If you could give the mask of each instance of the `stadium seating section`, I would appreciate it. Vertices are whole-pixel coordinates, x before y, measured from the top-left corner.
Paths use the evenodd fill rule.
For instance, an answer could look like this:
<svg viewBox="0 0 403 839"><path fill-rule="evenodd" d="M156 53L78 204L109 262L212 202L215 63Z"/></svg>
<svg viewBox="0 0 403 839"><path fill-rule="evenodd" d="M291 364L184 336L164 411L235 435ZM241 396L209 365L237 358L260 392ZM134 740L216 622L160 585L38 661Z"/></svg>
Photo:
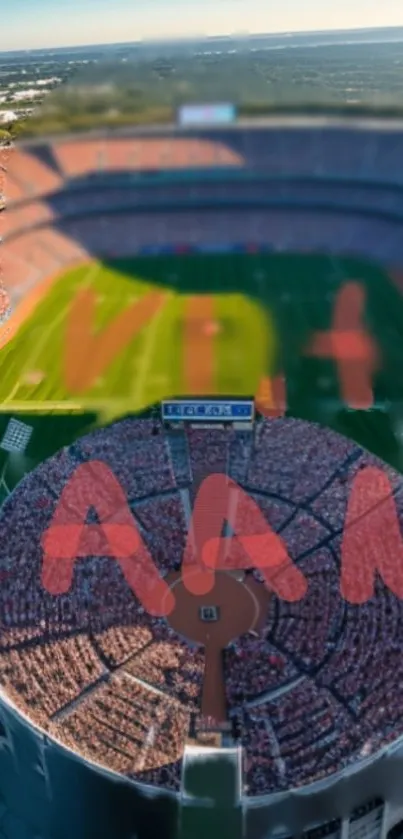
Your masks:
<svg viewBox="0 0 403 839"><path fill-rule="evenodd" d="M235 430L186 430L175 433L185 438L181 447L160 425L154 437L155 421L126 419L91 434L59 453L25 477L5 503L0 518L0 612L4 620L0 653L0 681L14 703L44 729L86 757L134 779L178 791L182 754L192 713L200 714L205 651L175 634L164 618L149 617L124 579L118 563L104 557L89 557L76 563L72 589L58 598L44 592L41 583L41 533L48 527L62 489L79 464L100 458L111 467L124 488L139 528L162 575L177 567L182 555L195 488L209 473L225 472L249 491L273 529L286 541L290 555L310 582L306 596L293 604L272 596L262 633L242 635L226 649L223 663L229 714L241 714L248 795L255 796L313 782L371 754L403 734L403 713L399 699L402 682L402 604L378 581L375 597L360 608L347 603L340 596L340 540L352 478L363 465L380 465L376 458L332 432L297 419L263 421L255 435ZM399 476L388 468L399 515L403 514L403 490ZM233 527L248 527L235 497Z"/></svg>
<svg viewBox="0 0 403 839"><path fill-rule="evenodd" d="M310 129L282 128L212 132L209 136L128 137L100 139L76 138L20 147L8 154L5 190L7 209L1 216L2 254L2 276L12 299L19 297L40 279L88 258L130 256L143 247L184 243L195 247L218 242L251 242L282 251L328 251L367 257L394 266L403 264L401 221L403 198L400 163L402 151L402 136L392 130L348 130L318 127ZM265 202L266 207L242 209L248 203ZM220 201L232 207L231 212L219 212Z"/></svg>

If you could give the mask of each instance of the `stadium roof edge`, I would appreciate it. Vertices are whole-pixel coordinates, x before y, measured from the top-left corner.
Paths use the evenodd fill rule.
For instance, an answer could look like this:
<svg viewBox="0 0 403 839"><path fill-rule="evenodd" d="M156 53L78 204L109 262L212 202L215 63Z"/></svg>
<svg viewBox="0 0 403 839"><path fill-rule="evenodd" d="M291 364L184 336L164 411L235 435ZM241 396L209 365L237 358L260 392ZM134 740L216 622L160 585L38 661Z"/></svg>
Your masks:
<svg viewBox="0 0 403 839"><path fill-rule="evenodd" d="M348 128L354 130L370 130L399 131L403 130L403 116L395 117L383 117L379 115L300 115L278 114L262 119L239 119L236 123L221 125L210 125L184 128L174 123L151 125L103 128L77 132L63 133L38 137L16 138L15 143L16 148L33 147L51 142L84 142L99 138L150 137L174 134L199 135L206 132L210 135L215 132L219 135L223 131L236 131L247 128L257 130L283 127L296 128L304 127L308 129L317 128Z"/></svg>

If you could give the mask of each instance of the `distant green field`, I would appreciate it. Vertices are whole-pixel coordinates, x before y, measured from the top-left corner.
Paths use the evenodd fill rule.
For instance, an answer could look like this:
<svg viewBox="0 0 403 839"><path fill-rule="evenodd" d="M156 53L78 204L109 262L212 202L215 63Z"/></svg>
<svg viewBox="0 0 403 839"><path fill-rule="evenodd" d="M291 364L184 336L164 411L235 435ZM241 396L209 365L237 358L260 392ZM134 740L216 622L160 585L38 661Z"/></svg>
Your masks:
<svg viewBox="0 0 403 839"><path fill-rule="evenodd" d="M366 293L365 327L377 341L382 362L373 382L376 403L381 406L403 404L402 359L403 297L380 267L357 260L335 260L327 255L251 254L216 254L153 256L101 263L94 261L61 275L1 352L0 405L0 437L10 417L17 417L35 427L24 461L9 459L0 451L0 493L2 464L7 463L8 482L14 484L20 474L96 425L103 424L123 415L140 413L166 397L199 393L204 380L208 395L255 395L263 377L284 373L287 384L287 413L330 426L353 438L399 468L403 468L403 459L394 437L392 421L386 411L352 412L341 401L337 366L333 360L307 358L304 351L313 333L331 328L337 291L347 280L361 281ZM69 387L66 381L67 334L73 302L83 289L95 293L95 310L85 335L103 334L126 308L141 306L149 295L165 294L155 312L84 389ZM73 343L78 358L76 374L99 362L103 347L89 346L79 337Z"/></svg>
<svg viewBox="0 0 403 839"><path fill-rule="evenodd" d="M11 341L2 350L0 397L3 411L43 410L44 402L50 410L66 412L95 411L109 416L141 411L164 398L178 394L192 394L193 374L203 362L203 353L210 350L214 355L210 387L211 393L242 395L254 393L273 359L274 336L271 318L265 309L244 294L221 292L211 296L186 294L174 287L168 288L144 278L136 272L130 275L115 267L93 262L68 272L60 277ZM88 323L88 332L98 333L102 344L102 335L121 313L158 291L163 295L156 311L104 368L98 377L85 388L69 389L65 371L70 348L67 334L73 301L84 290L91 290L97 296L93 321ZM79 368L89 366L91 360L83 342L83 353L78 363ZM199 308L205 304L210 300L211 315L199 318Z"/></svg>

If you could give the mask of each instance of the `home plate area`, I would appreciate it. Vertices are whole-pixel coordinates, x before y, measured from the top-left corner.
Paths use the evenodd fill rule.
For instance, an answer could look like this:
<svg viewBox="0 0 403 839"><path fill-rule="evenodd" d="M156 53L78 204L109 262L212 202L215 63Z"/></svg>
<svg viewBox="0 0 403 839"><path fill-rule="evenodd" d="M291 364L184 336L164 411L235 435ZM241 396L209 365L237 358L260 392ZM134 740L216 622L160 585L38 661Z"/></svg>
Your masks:
<svg viewBox="0 0 403 839"><path fill-rule="evenodd" d="M183 582L180 572L173 572L165 578L175 596L175 607L167 619L172 629L192 643L205 647L205 669L202 699L202 713L204 717L214 719L218 722L225 723L227 718L222 652L227 646L239 636L249 632L258 633L265 626L269 602L270 594L264 585L258 583L252 574L237 571L233 572L218 571L215 575L212 590L200 596L190 593Z"/></svg>

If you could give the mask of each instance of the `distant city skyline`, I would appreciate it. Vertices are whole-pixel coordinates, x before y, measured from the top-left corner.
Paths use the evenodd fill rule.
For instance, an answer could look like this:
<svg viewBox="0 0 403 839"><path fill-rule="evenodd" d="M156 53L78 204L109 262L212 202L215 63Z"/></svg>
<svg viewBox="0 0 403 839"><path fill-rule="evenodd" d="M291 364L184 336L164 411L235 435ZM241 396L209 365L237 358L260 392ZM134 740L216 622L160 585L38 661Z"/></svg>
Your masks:
<svg viewBox="0 0 403 839"><path fill-rule="evenodd" d="M284 0L275 6L267 0L13 0L1 10L0 51L81 46L179 37L206 36L241 33L248 34L272 34L403 26L403 0L340 0L332 4L327 0Z"/></svg>

